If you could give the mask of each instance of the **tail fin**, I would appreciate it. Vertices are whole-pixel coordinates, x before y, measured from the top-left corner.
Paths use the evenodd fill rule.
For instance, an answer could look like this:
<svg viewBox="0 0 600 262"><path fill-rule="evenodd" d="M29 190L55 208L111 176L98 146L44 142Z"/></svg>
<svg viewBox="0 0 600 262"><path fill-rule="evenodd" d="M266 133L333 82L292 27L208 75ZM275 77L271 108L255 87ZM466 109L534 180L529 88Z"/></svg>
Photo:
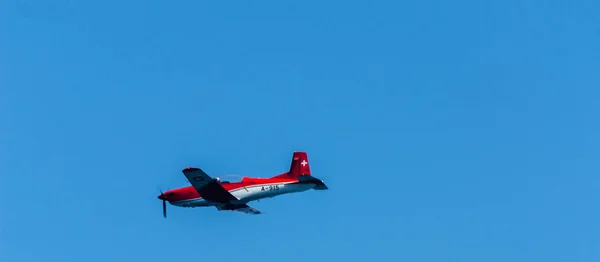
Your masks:
<svg viewBox="0 0 600 262"><path fill-rule="evenodd" d="M310 176L311 174L307 154L306 152L294 152L290 168L288 175L294 178L296 178L301 175L306 175Z"/></svg>
<svg viewBox="0 0 600 262"><path fill-rule="evenodd" d="M290 168L288 172L278 175L272 178L297 178L302 175L306 175L311 176L310 167L308 160L307 153L305 152L294 152L293 155Z"/></svg>

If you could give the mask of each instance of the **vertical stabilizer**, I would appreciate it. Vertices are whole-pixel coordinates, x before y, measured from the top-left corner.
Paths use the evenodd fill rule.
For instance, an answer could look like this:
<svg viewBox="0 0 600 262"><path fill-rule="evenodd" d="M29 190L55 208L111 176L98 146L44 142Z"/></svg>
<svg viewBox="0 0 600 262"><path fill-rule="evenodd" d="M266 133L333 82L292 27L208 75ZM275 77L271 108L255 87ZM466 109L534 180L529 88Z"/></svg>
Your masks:
<svg viewBox="0 0 600 262"><path fill-rule="evenodd" d="M311 175L309 162L308 161L307 153L305 152L294 152L293 155L290 168L288 175L291 177L296 178L301 175L306 175L310 176Z"/></svg>
<svg viewBox="0 0 600 262"><path fill-rule="evenodd" d="M305 152L294 152L292 158L290 168L288 172L278 175L272 178L293 178L295 179L302 175L311 176L310 167L308 160L307 153Z"/></svg>

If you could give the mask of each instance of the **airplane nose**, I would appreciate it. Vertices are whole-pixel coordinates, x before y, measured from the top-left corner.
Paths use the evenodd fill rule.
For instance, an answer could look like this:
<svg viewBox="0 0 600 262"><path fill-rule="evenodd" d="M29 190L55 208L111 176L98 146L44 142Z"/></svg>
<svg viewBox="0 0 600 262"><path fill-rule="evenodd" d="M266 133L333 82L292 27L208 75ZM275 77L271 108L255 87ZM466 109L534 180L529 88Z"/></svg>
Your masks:
<svg viewBox="0 0 600 262"><path fill-rule="evenodd" d="M165 200L169 200L169 199L168 195L172 194L168 192L165 194L165 192L160 192L160 195L158 195L158 199L165 201Z"/></svg>
<svg viewBox="0 0 600 262"><path fill-rule="evenodd" d="M158 196L157 198L164 201L171 201L176 194L177 196L177 193L176 192L168 191L166 192L161 192Z"/></svg>

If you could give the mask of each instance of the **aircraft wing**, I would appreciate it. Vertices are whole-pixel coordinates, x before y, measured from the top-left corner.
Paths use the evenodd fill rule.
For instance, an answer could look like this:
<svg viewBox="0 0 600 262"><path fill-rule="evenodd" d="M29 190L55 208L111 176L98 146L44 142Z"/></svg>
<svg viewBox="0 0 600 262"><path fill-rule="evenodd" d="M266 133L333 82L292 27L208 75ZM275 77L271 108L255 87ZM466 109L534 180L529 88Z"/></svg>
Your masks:
<svg viewBox="0 0 600 262"><path fill-rule="evenodd" d="M182 171L188 180L200 195L206 200L223 203L226 203L238 199L221 186L216 180L209 176L202 170L199 168L190 167L183 170Z"/></svg>
<svg viewBox="0 0 600 262"><path fill-rule="evenodd" d="M246 204L243 205L234 209L232 209L232 211L243 212L241 213L252 214L261 214L261 211L258 210L249 206Z"/></svg>
<svg viewBox="0 0 600 262"><path fill-rule="evenodd" d="M223 205L217 206L217 209L221 211L222 210L227 210L250 214L254 215L261 214L262 212L245 204L225 204L227 205Z"/></svg>

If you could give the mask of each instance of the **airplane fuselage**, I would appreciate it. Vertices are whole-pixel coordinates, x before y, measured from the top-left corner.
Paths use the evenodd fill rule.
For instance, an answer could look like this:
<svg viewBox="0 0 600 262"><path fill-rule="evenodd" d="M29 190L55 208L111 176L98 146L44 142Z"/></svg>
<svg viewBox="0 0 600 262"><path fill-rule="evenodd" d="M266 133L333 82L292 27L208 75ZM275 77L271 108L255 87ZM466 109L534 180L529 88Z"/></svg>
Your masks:
<svg viewBox="0 0 600 262"><path fill-rule="evenodd" d="M301 192L315 188L317 185L313 183L301 183L297 180L288 180L253 178L245 178L240 182L223 182L220 184L239 200L232 202L238 204L246 203L265 198L270 198L285 194ZM192 186L167 191L168 200L171 205L182 207L194 207L215 206L218 202L208 201L201 197Z"/></svg>

